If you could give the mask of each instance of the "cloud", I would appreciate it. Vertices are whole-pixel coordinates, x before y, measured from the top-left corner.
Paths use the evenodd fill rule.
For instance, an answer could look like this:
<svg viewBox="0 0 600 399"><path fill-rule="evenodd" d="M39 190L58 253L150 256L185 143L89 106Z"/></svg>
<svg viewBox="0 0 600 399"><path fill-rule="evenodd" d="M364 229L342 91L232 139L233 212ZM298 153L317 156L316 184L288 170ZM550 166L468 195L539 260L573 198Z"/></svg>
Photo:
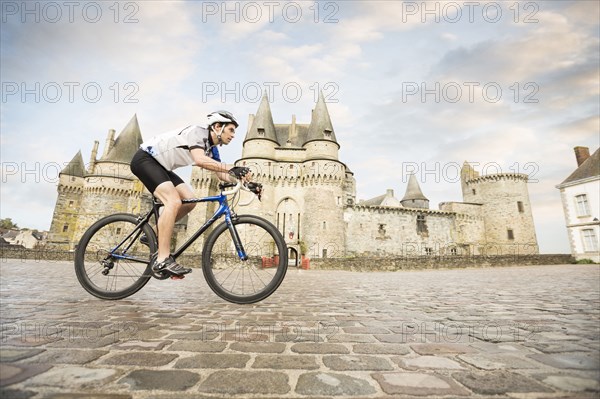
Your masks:
<svg viewBox="0 0 600 399"><path fill-rule="evenodd" d="M597 57L598 39L590 35L589 31L580 29L577 24L557 12L545 11L538 14L541 22L526 30L515 30L513 35L503 39L492 39L477 43L470 47L461 47L447 52L432 70L432 78L447 80L459 77L472 81L484 82L491 81L503 83L536 81L548 74L592 62Z"/></svg>

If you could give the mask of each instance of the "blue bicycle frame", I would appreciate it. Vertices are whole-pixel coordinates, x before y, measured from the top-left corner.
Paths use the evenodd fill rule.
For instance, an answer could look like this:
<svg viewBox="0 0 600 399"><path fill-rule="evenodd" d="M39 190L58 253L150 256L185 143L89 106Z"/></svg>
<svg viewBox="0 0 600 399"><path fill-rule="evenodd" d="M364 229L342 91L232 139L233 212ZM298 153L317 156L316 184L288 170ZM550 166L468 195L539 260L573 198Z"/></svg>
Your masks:
<svg viewBox="0 0 600 399"><path fill-rule="evenodd" d="M171 255L176 259L179 256L201 235L217 220L225 214L225 221L229 230L239 258L244 261L249 259L242 245L238 234L232 221L235 216L231 211L228 205L226 195L222 194L219 195L202 198L184 199L181 203L219 202L219 206L214 215L200 227L200 229L193 235L179 248ZM121 253L116 253L123 243L128 240L137 232L136 236L132 242L138 239L142 235L141 227L149 221L152 214L158 222L158 209L163 205L162 203L154 202L152 210L143 217L140 218L140 222L136 227L133 232L129 235L111 251L110 256L119 259L126 259L132 261L143 263L148 263L148 259L139 259L125 254L130 247L124 249Z"/></svg>
<svg viewBox="0 0 600 399"><path fill-rule="evenodd" d="M239 258L244 261L248 259L248 257L242 245L236 229L232 222L232 217L236 217L231 212L227 202L227 197L222 194L219 195L196 199L183 199L181 203L219 202L219 207L211 218L205 222L203 226L179 248L171 255L176 259L180 255L201 235L217 220L222 216L225 215L225 221L232 237Z"/></svg>

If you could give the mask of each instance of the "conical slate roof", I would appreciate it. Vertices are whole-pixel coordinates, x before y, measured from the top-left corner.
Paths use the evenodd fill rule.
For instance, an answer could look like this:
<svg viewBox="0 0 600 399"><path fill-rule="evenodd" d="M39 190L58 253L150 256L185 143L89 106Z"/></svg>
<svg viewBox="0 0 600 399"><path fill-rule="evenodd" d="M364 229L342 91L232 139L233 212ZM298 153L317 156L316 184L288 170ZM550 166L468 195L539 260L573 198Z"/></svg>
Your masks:
<svg viewBox="0 0 600 399"><path fill-rule="evenodd" d="M589 157L570 175L561 183L561 185L592 177L599 176L600 174L600 147Z"/></svg>
<svg viewBox="0 0 600 399"><path fill-rule="evenodd" d="M414 174L411 174L409 178L407 189L402 201L413 200L428 200L423 194Z"/></svg>
<svg viewBox="0 0 600 399"><path fill-rule="evenodd" d="M83 177L85 172L84 162L82 156L81 151L78 151L77 153L69 163L60 173L61 174L78 177Z"/></svg>
<svg viewBox="0 0 600 399"><path fill-rule="evenodd" d="M316 140L325 140L337 143L334 131L322 91L319 93L319 99L313 112L305 143ZM330 132L329 136L324 135L326 131Z"/></svg>
<svg viewBox="0 0 600 399"><path fill-rule="evenodd" d="M254 139L266 139L274 142L279 145L271 111L266 91L263 96L254 120L247 133L244 142ZM259 129L264 129L264 135L259 135Z"/></svg>
<svg viewBox="0 0 600 399"><path fill-rule="evenodd" d="M113 147L102 161L111 161L116 162L129 163L143 141L138 122L137 117L135 114L118 136Z"/></svg>

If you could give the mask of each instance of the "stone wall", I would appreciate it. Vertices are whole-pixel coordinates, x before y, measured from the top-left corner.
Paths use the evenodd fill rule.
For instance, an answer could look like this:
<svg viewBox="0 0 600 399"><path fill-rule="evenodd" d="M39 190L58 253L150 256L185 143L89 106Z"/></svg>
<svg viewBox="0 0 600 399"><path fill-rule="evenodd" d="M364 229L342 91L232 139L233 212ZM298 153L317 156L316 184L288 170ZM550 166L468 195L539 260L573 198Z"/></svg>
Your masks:
<svg viewBox="0 0 600 399"><path fill-rule="evenodd" d="M485 230L486 242L498 245L503 249L505 245L522 244L535 245L537 254L537 242L527 185L528 177L523 174L497 174L483 176L467 181L463 187L463 198L466 203L482 203L482 213L485 223ZM512 236L508 236L510 229Z"/></svg>
<svg viewBox="0 0 600 399"><path fill-rule="evenodd" d="M339 259L310 259L310 270L330 269L354 271L391 271L421 269L436 269L478 267L495 267L525 265L539 265L568 264L575 263L575 259L571 255L561 254L545 254L541 255L529 255L513 256L509 255L493 256L429 256L407 257L362 257Z"/></svg>
<svg viewBox="0 0 600 399"><path fill-rule="evenodd" d="M492 256L429 256L407 257L365 257L343 258L310 259L310 269L316 270L323 269L332 269L354 271L389 271L423 269L434 269L480 267L496 267L522 265L539 265L568 264L575 263L575 259L571 255L563 254L540 254L542 255ZM36 260L46 263L54 261L74 261L74 252L57 250L35 250L29 249L0 247L0 262L10 259L23 259ZM188 253L179 258L186 267L201 267L201 254Z"/></svg>

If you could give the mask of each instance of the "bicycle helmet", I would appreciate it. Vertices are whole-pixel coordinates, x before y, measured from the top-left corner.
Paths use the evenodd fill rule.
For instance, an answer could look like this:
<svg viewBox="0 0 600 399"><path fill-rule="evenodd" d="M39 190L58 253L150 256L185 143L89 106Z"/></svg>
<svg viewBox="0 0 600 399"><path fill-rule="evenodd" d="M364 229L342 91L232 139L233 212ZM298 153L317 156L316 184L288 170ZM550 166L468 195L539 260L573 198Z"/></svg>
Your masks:
<svg viewBox="0 0 600 399"><path fill-rule="evenodd" d="M227 111L216 111L207 115L208 125L209 127L216 123L233 123L236 128L239 126L237 121L233 115L233 114Z"/></svg>

